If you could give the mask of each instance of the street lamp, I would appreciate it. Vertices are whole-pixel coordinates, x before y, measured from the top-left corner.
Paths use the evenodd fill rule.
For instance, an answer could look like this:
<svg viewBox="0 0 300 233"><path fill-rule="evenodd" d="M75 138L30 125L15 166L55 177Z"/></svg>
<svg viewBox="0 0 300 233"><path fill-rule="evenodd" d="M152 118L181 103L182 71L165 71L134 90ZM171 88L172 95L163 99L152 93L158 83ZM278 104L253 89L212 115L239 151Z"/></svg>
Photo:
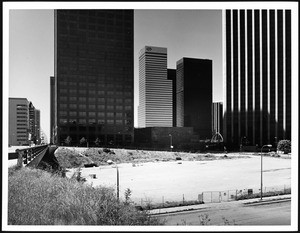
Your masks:
<svg viewBox="0 0 300 233"><path fill-rule="evenodd" d="M110 160L107 161L108 164L112 164L112 163L116 165L117 175L117 199L119 202L119 172L118 167L116 163Z"/></svg>
<svg viewBox="0 0 300 233"><path fill-rule="evenodd" d="M170 138L170 146L171 152L173 148L172 141L172 136L173 135L169 134Z"/></svg>
<svg viewBox="0 0 300 233"><path fill-rule="evenodd" d="M270 148L273 146L269 144L265 145L263 145L261 149L261 183L260 196L260 200L262 200L262 196L263 184L263 172L262 174L263 170L263 160L262 151L264 147L268 147Z"/></svg>

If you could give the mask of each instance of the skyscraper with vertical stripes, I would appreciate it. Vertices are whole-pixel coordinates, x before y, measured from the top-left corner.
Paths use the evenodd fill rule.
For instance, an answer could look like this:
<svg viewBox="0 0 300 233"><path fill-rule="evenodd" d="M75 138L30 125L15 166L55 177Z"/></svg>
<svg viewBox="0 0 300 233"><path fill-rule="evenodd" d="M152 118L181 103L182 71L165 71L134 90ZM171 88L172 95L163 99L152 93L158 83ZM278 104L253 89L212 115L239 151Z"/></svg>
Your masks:
<svg viewBox="0 0 300 233"><path fill-rule="evenodd" d="M167 76L167 48L158 47L150 46L146 46L140 50L139 59L139 96L138 119L138 128L151 127L172 127L172 80L169 80Z"/></svg>
<svg viewBox="0 0 300 233"><path fill-rule="evenodd" d="M223 38L224 74L224 104L223 108L224 120L224 128L223 135L226 143L236 146L240 144L241 138L246 137L252 145L274 144L281 139L291 139L291 10L273 10L256 9L252 10L223 10Z"/></svg>

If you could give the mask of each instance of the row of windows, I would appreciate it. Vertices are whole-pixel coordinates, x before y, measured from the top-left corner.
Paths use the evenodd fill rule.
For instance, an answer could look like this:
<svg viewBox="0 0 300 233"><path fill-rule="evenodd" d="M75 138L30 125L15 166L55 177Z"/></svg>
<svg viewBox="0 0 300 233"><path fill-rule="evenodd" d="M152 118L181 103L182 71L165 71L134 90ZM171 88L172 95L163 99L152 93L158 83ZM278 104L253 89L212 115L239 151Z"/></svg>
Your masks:
<svg viewBox="0 0 300 233"><path fill-rule="evenodd" d="M91 96L92 95L97 95L95 94L102 95L120 95L131 96L132 94L132 92L128 91L127 92L117 91L108 90L108 91L101 90L95 91L97 90L89 89L88 91L83 89L78 90L74 89L67 89L61 88L60 90L59 88L59 93L63 94L67 94L67 93L76 95L79 94L85 95L88 94ZM93 86L94 87L95 87L94 83ZM25 113L26 115L26 112Z"/></svg>
<svg viewBox="0 0 300 233"><path fill-rule="evenodd" d="M17 116L17 118L29 118L26 116Z"/></svg>
<svg viewBox="0 0 300 233"><path fill-rule="evenodd" d="M126 110L132 110L132 105L127 105L123 106L119 105L115 106L113 105L102 105L88 104L90 105L82 104L74 104L70 103L69 106L65 103L60 103L62 104L59 104L60 109L68 109L66 108L77 110L75 109L80 109L85 110L83 109L95 110L97 108L99 110L115 110L113 109L119 110L121 111L125 109ZM106 108L104 107L106 106Z"/></svg>
<svg viewBox="0 0 300 233"><path fill-rule="evenodd" d="M100 119L102 120L90 119L77 119L79 120L74 119L70 119L70 120L63 118L62 117L59 121L60 124L66 124L70 123L77 124L75 123L84 124L88 124L86 123L93 124L97 124L95 123L102 124L112 124L123 125L124 123L124 121L119 119L114 119L116 120L110 119L105 119L107 120Z"/></svg>
<svg viewBox="0 0 300 233"><path fill-rule="evenodd" d="M96 112L78 112L78 116L83 117L89 116L90 117L94 117L96 116ZM107 112L106 115L108 117L124 117L122 116L126 114L124 114L121 112ZM77 116L77 112L75 111L69 111L71 112L64 111L60 111L59 114L59 116L67 116L69 112L69 116ZM97 113L98 117L104 117L105 115L105 113L103 112L99 112Z"/></svg>
<svg viewBox="0 0 300 233"><path fill-rule="evenodd" d="M99 98L91 97L87 97L89 98L82 96L76 97L72 96L69 98L71 102L72 101L86 102L84 101L92 102L96 102L96 100L101 103L105 103L105 99L107 103L123 103L123 99L121 98L111 98L97 97ZM129 99L124 99L124 103L126 104L130 104L134 101L131 98ZM66 96L60 96L59 99L61 101L67 101L68 99L68 97Z"/></svg>

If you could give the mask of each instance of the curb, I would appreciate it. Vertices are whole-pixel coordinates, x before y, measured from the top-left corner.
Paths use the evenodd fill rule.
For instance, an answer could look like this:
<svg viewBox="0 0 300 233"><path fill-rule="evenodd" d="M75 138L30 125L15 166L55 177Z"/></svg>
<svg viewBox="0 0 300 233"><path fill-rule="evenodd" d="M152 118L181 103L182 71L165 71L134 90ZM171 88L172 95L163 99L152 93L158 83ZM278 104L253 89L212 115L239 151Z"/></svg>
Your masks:
<svg viewBox="0 0 300 233"><path fill-rule="evenodd" d="M287 197L288 198L275 199L271 200L259 201L244 203L244 205L249 206L264 205L273 203L277 203L291 201L291 200L290 196L289 198Z"/></svg>
<svg viewBox="0 0 300 233"><path fill-rule="evenodd" d="M221 204L219 203L208 203L203 205L205 205L206 206L192 207L191 205L189 209L187 205L185 209L178 209L180 208L173 207L174 209L172 210L171 208L157 209L150 210L150 215L159 215L175 213L182 212L201 210L211 209L213 205L210 204ZM275 203L279 203L284 202L291 201L291 197L285 197L281 198L273 198L269 200L262 200L264 201L256 200L251 201L247 200L248 202L242 202L238 203L244 206L250 206L265 205ZM231 203L239 204L236 202L238 201L235 201ZM230 204L230 202L224 202L222 203L226 203ZM153 212L156 210L157 210L157 212Z"/></svg>

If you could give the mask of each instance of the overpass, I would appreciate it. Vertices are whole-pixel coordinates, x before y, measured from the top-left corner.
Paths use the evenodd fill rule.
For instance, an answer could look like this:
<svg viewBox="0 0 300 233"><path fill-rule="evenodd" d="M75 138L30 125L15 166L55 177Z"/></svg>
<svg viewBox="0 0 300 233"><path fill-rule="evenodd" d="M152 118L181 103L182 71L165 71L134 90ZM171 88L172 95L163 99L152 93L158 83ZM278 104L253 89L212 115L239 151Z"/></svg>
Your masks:
<svg viewBox="0 0 300 233"><path fill-rule="evenodd" d="M10 152L9 155L9 160L16 159L17 159L17 166L20 167L26 166L27 167L38 168L36 167L43 168L50 168L56 170L60 167L58 162L54 154L55 150L59 147L56 146L46 145L40 145L38 146L19 149L16 149L15 152Z"/></svg>

